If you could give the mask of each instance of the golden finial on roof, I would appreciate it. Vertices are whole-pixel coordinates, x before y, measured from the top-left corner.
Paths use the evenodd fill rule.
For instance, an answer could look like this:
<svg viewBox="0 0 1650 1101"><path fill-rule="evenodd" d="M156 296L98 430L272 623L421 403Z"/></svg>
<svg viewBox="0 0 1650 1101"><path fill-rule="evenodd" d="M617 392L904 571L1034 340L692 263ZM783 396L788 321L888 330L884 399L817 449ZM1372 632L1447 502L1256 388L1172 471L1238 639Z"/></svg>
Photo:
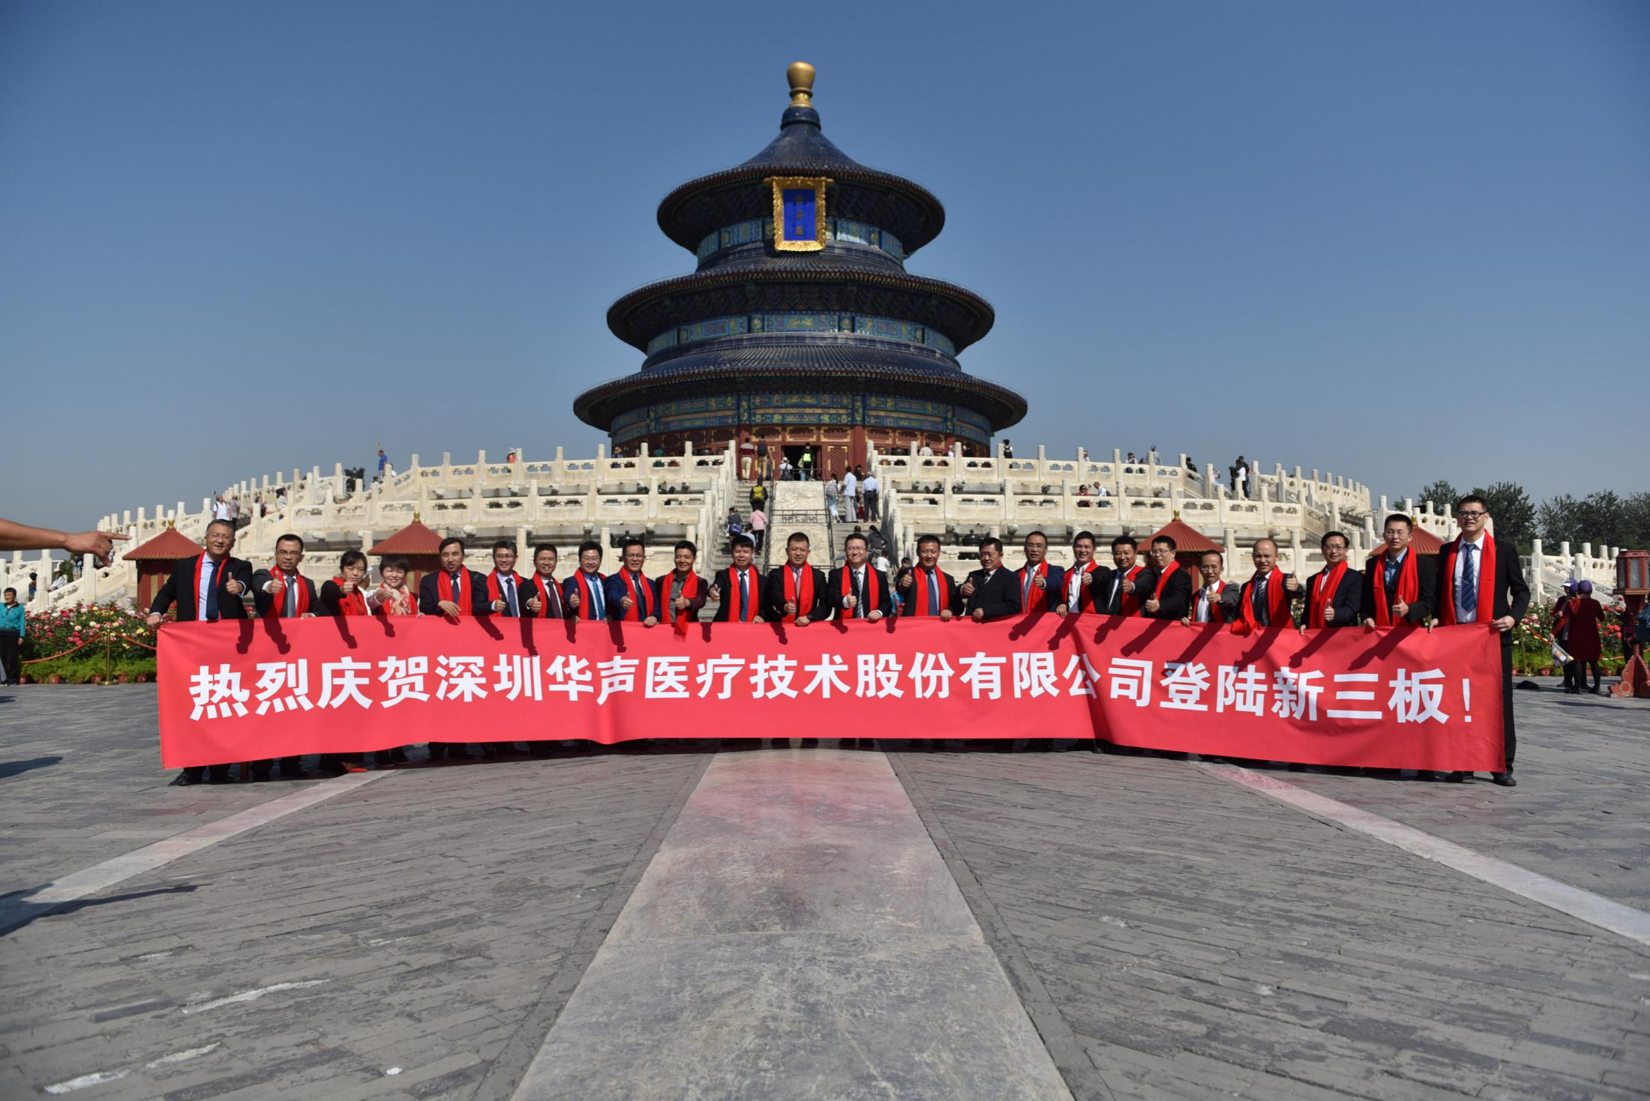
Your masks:
<svg viewBox="0 0 1650 1101"><path fill-rule="evenodd" d="M799 61L791 64L787 71L790 86L792 106L811 106L812 89L815 77L815 68L811 64Z"/></svg>
<svg viewBox="0 0 1650 1101"><path fill-rule="evenodd" d="M420 514L419 510L415 509L414 516L414 523L420 522Z"/></svg>

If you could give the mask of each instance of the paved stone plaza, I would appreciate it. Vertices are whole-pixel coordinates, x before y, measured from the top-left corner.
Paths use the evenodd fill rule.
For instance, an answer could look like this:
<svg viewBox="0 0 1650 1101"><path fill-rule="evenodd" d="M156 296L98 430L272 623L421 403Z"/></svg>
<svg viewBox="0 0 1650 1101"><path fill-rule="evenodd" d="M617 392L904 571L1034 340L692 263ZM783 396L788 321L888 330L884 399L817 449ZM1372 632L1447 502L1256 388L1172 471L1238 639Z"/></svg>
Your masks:
<svg viewBox="0 0 1650 1101"><path fill-rule="evenodd" d="M176 788L158 767L153 688L27 687L0 698L0 1097L171 1098L1213 1098L1636 1098L1650 1091L1650 712L1642 702L1519 692L1519 788L1378 779L1072 751L1006 753L885 740L870 748L771 749L686 742L275 783ZM1450 854L1450 866L1412 854L1417 831Z"/></svg>

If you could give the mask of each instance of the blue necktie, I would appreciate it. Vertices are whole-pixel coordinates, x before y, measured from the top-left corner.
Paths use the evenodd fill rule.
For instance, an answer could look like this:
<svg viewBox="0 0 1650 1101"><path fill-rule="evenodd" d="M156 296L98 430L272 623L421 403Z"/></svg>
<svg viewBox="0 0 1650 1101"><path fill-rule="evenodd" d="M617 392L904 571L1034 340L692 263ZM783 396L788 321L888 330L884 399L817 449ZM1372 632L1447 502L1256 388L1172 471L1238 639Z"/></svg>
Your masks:
<svg viewBox="0 0 1650 1101"><path fill-rule="evenodd" d="M631 574L637 593L638 608L641 618L645 620L650 615L647 600L648 586L645 577L638 574Z"/></svg>
<svg viewBox="0 0 1650 1101"><path fill-rule="evenodd" d="M751 614L750 598L748 576L744 570L738 571L740 594L740 622L748 622Z"/></svg>
<svg viewBox="0 0 1650 1101"><path fill-rule="evenodd" d="M512 617L518 617L520 613L513 578L507 576L504 580L508 610L508 615Z"/></svg>
<svg viewBox="0 0 1650 1101"><path fill-rule="evenodd" d="M1479 548L1474 544L1464 542L1461 549L1465 556L1462 563L1462 573L1458 591L1457 611L1459 620L1464 622L1476 619L1477 605L1477 577L1475 553Z"/></svg>
<svg viewBox="0 0 1650 1101"><path fill-rule="evenodd" d="M942 610L940 604L940 593L936 571L928 570L928 582L930 594L930 614L938 616Z"/></svg>
<svg viewBox="0 0 1650 1101"><path fill-rule="evenodd" d="M206 621L217 621L220 616L218 597L219 570L222 564L212 562L209 558L206 563L211 572L211 577L208 583L208 589L206 598L205 617Z"/></svg>
<svg viewBox="0 0 1650 1101"><path fill-rule="evenodd" d="M603 585L603 581L599 574L587 574L590 584L593 606L592 619L604 619L605 615Z"/></svg>

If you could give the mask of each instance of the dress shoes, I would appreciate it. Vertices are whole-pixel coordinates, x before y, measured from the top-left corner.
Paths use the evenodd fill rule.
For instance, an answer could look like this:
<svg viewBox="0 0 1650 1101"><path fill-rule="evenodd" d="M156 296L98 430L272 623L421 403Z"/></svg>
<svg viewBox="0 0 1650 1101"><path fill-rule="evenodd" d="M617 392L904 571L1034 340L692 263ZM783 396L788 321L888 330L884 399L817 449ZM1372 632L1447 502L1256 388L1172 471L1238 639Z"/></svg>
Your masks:
<svg viewBox="0 0 1650 1101"><path fill-rule="evenodd" d="M169 786L192 786L201 783L203 778L200 769L186 769L181 772L171 781Z"/></svg>
<svg viewBox="0 0 1650 1101"><path fill-rule="evenodd" d="M1517 786L1517 782L1510 770L1502 772L1493 772L1491 775L1492 782L1499 786L1508 787L1513 787Z"/></svg>

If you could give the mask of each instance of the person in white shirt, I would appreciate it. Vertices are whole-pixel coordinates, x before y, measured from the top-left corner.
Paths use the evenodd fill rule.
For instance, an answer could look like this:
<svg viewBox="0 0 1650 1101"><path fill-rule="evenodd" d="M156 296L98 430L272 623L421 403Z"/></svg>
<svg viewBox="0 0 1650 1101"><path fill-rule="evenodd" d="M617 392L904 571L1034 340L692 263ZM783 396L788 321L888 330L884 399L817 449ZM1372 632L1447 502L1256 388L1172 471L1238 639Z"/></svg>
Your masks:
<svg viewBox="0 0 1650 1101"><path fill-rule="evenodd" d="M865 476L861 488L864 498L866 519L875 523L879 518L879 504L880 484L873 472Z"/></svg>
<svg viewBox="0 0 1650 1101"><path fill-rule="evenodd" d="M855 471L851 470L843 475L842 483L841 496L846 505L849 519L858 519L857 501L858 493L858 478Z"/></svg>

